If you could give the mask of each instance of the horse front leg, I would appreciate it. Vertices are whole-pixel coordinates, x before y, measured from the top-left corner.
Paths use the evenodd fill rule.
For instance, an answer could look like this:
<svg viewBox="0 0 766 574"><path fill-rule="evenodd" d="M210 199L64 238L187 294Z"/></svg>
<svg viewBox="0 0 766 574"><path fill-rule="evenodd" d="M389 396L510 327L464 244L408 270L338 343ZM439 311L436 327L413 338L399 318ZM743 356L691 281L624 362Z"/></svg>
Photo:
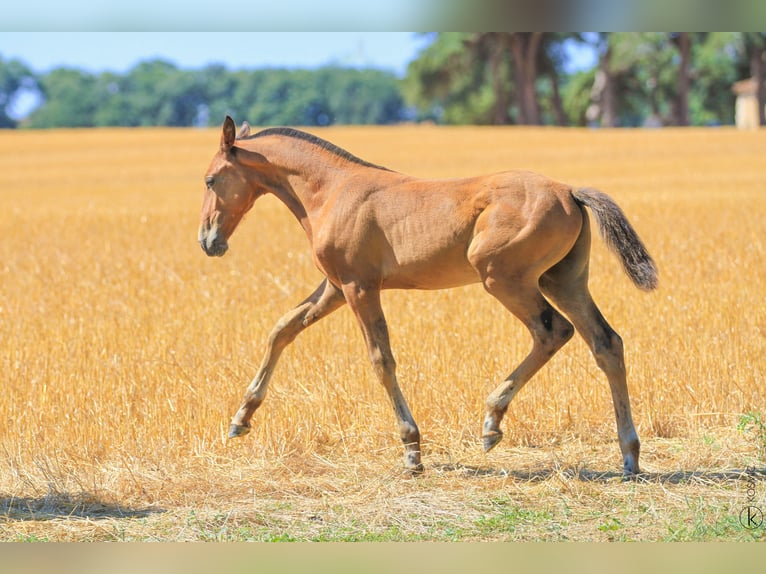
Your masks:
<svg viewBox="0 0 766 574"><path fill-rule="evenodd" d="M400 436L405 448L404 463L406 469L413 473L419 473L423 471L421 460L420 433L397 381L396 374L396 364L391 350L388 329L380 303L380 291L376 289L365 289L355 284L344 285L344 292L346 299L355 315L362 330L373 369L379 381L385 389L392 404L397 421Z"/></svg>
<svg viewBox="0 0 766 574"><path fill-rule="evenodd" d="M342 306L345 301L342 291L325 279L313 293L299 305L279 319L270 334L266 346L266 351L258 371L247 390L241 405L231 422L229 433L230 438L243 436L250 431L250 421L254 413L264 400L269 382L282 352L304 329Z"/></svg>

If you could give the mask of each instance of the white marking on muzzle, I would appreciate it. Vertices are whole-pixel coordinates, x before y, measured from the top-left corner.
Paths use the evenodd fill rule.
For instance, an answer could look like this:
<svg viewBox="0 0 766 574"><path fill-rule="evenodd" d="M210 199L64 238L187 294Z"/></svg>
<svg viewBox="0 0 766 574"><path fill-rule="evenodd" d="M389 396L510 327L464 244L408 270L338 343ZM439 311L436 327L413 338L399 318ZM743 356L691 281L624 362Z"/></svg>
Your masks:
<svg viewBox="0 0 766 574"><path fill-rule="evenodd" d="M218 236L218 226L219 225L215 224L209 228L205 237L204 237L206 249L210 250Z"/></svg>

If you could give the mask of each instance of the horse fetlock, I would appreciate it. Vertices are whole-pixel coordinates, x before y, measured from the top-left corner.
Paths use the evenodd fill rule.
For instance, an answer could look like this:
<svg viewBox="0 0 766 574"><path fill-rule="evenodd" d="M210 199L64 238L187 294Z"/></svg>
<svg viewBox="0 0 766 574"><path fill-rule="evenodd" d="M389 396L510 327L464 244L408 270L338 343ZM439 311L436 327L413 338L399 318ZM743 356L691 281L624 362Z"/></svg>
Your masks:
<svg viewBox="0 0 766 574"><path fill-rule="evenodd" d="M627 479L635 476L641 473L638 463L638 458L631 454L624 456L623 463L623 477Z"/></svg>
<svg viewBox="0 0 766 574"><path fill-rule="evenodd" d="M398 426L401 439L406 448L407 447L413 446L419 450L420 436L420 430L414 422L400 421Z"/></svg>
<svg viewBox="0 0 766 574"><path fill-rule="evenodd" d="M623 477L629 477L640 473L639 463L640 445L638 438L634 438L625 446L621 445L623 454Z"/></svg>
<svg viewBox="0 0 766 574"><path fill-rule="evenodd" d="M423 472L423 466L421 462L420 434L416 425L412 423L400 423L400 427L401 439L405 449L404 460L404 465L406 470L415 474Z"/></svg>

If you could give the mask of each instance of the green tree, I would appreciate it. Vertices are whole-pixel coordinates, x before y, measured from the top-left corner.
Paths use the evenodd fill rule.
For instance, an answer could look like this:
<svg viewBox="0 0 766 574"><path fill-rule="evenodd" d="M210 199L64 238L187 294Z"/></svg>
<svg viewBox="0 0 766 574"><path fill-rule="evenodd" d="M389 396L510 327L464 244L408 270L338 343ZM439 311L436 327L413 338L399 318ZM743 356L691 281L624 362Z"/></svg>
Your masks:
<svg viewBox="0 0 766 574"><path fill-rule="evenodd" d="M486 33L436 33L428 35L430 42L410 64L404 81L387 72L329 66L315 70L264 69L231 71L217 63L198 70L183 70L164 60L142 62L124 74L106 72L93 75L77 69L61 68L35 78L21 62L0 60L0 127L13 127L17 124L7 113L21 92L38 89L43 102L23 124L30 127L151 126L158 125L177 126L217 124L228 114L256 125L310 125L391 123L403 120L407 104L416 107L419 118L454 124L563 124L612 126L732 123L735 98L729 89L734 81L765 74L766 34L756 33L627 33L591 34L490 32ZM567 74L567 41L589 41L598 55L598 64L593 69Z"/></svg>
<svg viewBox="0 0 766 574"><path fill-rule="evenodd" d="M54 70L40 79L44 102L30 117L28 125L32 127L150 126L159 125L177 126L192 125L202 101L202 91L193 74L179 71L171 64L158 60L139 64L126 75L122 76L108 72L96 75L73 69L62 68Z"/></svg>
<svg viewBox="0 0 766 574"><path fill-rule="evenodd" d="M227 114L237 118L244 117L233 112L231 98L236 88L239 75L235 72L230 72L223 64L211 64L196 72L197 80L204 90L205 96L205 101L199 105L197 120L198 125L204 125L219 124Z"/></svg>
<svg viewBox="0 0 766 574"><path fill-rule="evenodd" d="M565 93L568 116L576 123L582 125L584 121L605 126L653 124L658 125L706 125L733 122L734 98L730 89L733 82L747 76L749 68L741 33L612 33L599 35L596 44L600 57L597 69L575 75L570 80ZM591 102L586 106L583 92L592 74Z"/></svg>
<svg viewBox="0 0 766 574"><path fill-rule="evenodd" d="M517 123L525 125L539 125L541 121L537 90L537 81L541 48L544 36L542 32L516 32L507 34L513 61L516 98L518 110L517 115Z"/></svg>
<svg viewBox="0 0 766 574"><path fill-rule="evenodd" d="M673 62L674 50L669 49L669 37L663 33L631 33L600 34L595 42L600 57L591 93L591 103L586 113L588 123L597 123L604 127L647 124L660 125L671 122L672 104L675 98L678 71Z"/></svg>
<svg viewBox="0 0 766 574"><path fill-rule="evenodd" d="M744 76L740 76L738 46L740 39L740 33L732 32L713 32L700 35L700 40L693 45L693 64L691 72L691 87L689 97L690 124L695 125L730 124L734 122L734 96L731 91L732 84Z"/></svg>
<svg viewBox="0 0 766 574"><path fill-rule="evenodd" d="M94 112L94 126L131 126L135 125L134 115L130 107L129 98L126 92L127 87L125 77L111 72L106 72L99 75L96 79L94 89L100 96L100 101Z"/></svg>
<svg viewBox="0 0 766 574"><path fill-rule="evenodd" d="M499 93L510 91L510 78L496 78L493 83L492 70L507 70L505 53L501 50L502 59L499 63L491 58L473 56L478 52L480 56L483 50L491 50L488 36L479 41L472 33L447 33L431 34L431 43L409 64L403 86L406 100L418 109L420 119L433 119L449 124L487 124L509 120L507 106L496 107Z"/></svg>
<svg viewBox="0 0 766 574"><path fill-rule="evenodd" d="M590 118L589 113L593 115L593 105L591 95L596 77L596 68L588 70L579 71L569 75L565 84L562 89L562 104L565 115L567 125L583 126L598 121L594 118Z"/></svg>
<svg viewBox="0 0 766 574"><path fill-rule="evenodd" d="M689 98L691 74L690 71L692 52L692 41L693 35L688 32L678 32L670 35L671 41L677 48L679 53L678 76L676 105L674 107L675 116L674 121L676 125L688 126L690 122L689 107Z"/></svg>
<svg viewBox="0 0 766 574"><path fill-rule="evenodd" d="M186 126L193 125L200 111L200 106L204 105L206 101L204 88L194 73L180 70L174 64L161 60L153 60L140 63L130 71L123 84L124 97L117 100L127 107L127 112L131 118L131 125L148 126L158 125L165 126Z"/></svg>
<svg viewBox="0 0 766 574"><path fill-rule="evenodd" d="M574 75L567 74L566 69L569 58L568 47L577 44L588 44L581 33L547 33L543 38L543 44L540 51L539 72L539 78L537 82L537 91L541 112L541 119L543 124L569 125L571 122L566 109L565 98L565 87Z"/></svg>
<svg viewBox="0 0 766 574"><path fill-rule="evenodd" d="M529 32L500 33L492 32L474 34L470 41L465 44L472 60L486 63L493 94L493 124L510 123L509 102L513 101L513 122L524 125L539 125L543 123L556 123L562 126L566 121L560 90L560 77L564 63L563 45L566 40L580 36L576 34Z"/></svg>
<svg viewBox="0 0 766 574"><path fill-rule="evenodd" d="M512 68L510 60L510 37L507 33L490 32L486 33L476 33L464 44L468 52L468 57L476 62L486 62L484 73L491 86L492 96L492 124L501 125L511 123L511 101L514 95L514 85L512 79Z"/></svg>
<svg viewBox="0 0 766 574"><path fill-rule="evenodd" d="M28 67L18 60L14 59L10 60L4 60L0 55L0 128L11 128L16 127L17 123L10 115L12 107L19 95L25 91L35 91L37 88L37 80Z"/></svg>
<svg viewBox="0 0 766 574"><path fill-rule="evenodd" d="M399 82L393 74L376 70L359 70L332 66L313 70L295 70L279 69L259 70L239 75L231 97L231 107L238 117L243 117L255 125L288 125L321 126L335 124L385 124L397 122L402 118L404 102L399 90ZM213 117L211 121L218 122L221 117Z"/></svg>
<svg viewBox="0 0 766 574"><path fill-rule="evenodd" d="M75 127L93 127L95 114L98 107L98 94L96 90L96 80L94 76L77 69L67 68L58 68L40 78L39 83L43 97L44 103L32 113L28 120L27 125L34 128Z"/></svg>
<svg viewBox="0 0 766 574"><path fill-rule="evenodd" d="M401 120L405 103L401 94L399 82L393 74L379 70L369 69L358 70L333 67L325 67L316 72L317 91L324 95L324 104L329 115L325 118L319 118L334 124L392 124Z"/></svg>
<svg viewBox="0 0 766 574"><path fill-rule="evenodd" d="M256 125L326 125L330 123L323 118L329 117L329 111L326 106L322 95L313 84L312 72L305 70L271 70L255 72L260 78L254 93L255 99L246 116Z"/></svg>
<svg viewBox="0 0 766 574"><path fill-rule="evenodd" d="M561 94L561 78L565 61L563 42L580 36L575 34L489 32L485 33L441 33L433 35L432 41L409 66L404 88L406 98L420 109L421 114L437 116L446 123L517 124L565 123L567 119Z"/></svg>

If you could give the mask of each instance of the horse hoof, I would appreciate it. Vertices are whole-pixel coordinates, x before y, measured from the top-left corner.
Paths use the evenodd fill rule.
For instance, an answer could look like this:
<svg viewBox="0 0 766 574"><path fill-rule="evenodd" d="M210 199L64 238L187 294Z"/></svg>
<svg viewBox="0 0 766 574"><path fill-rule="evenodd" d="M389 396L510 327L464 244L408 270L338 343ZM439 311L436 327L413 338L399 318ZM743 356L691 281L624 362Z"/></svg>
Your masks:
<svg viewBox="0 0 766 574"><path fill-rule="evenodd" d="M239 437L244 436L250 432L250 425L240 425L232 423L229 430L228 438L235 438Z"/></svg>
<svg viewBox="0 0 766 574"><path fill-rule="evenodd" d="M418 450L413 452L409 452L405 455L404 460L404 464L405 470L408 474L413 475L418 475L424 473L424 467L421 461L420 453Z"/></svg>
<svg viewBox="0 0 766 574"><path fill-rule="evenodd" d="M622 477L623 481L631 481L638 480L642 474L640 470L637 465L636 466L630 467L625 466L623 469L623 475Z"/></svg>
<svg viewBox="0 0 766 574"><path fill-rule="evenodd" d="M641 473L638 463L638 455L631 453L624 456L623 461L623 479L629 479L633 478ZM636 447L636 453L639 449Z"/></svg>
<svg viewBox="0 0 766 574"><path fill-rule="evenodd" d="M487 434L482 437L483 448L485 452L489 452L493 448L500 442L503 436L503 432L499 431L492 431L491 433Z"/></svg>

